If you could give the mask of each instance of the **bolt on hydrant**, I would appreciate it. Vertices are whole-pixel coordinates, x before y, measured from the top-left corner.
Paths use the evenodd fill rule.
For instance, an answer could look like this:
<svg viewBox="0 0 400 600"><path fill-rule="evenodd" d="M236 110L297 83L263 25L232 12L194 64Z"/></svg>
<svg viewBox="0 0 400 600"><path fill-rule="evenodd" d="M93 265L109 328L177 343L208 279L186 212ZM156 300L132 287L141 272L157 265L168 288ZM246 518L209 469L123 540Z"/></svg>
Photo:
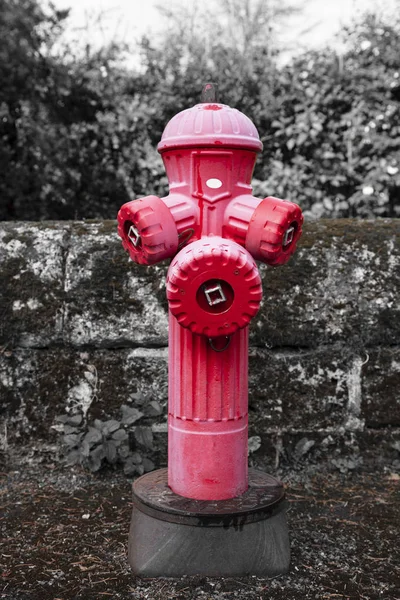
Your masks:
<svg viewBox="0 0 400 600"><path fill-rule="evenodd" d="M237 110L217 102L215 87L208 83L203 90L203 102L178 114L167 124L158 147L168 176L170 191L167 197L148 196L123 205L118 214L118 231L124 247L135 262L148 265L172 258L167 275L166 290L169 307L168 467L142 476L133 484L133 509L129 542L129 560L134 573L148 577L193 575L220 576L258 575L271 576L288 571L290 557L289 541L283 485L271 476L248 468L248 347L249 323L257 313L262 297L261 279L255 260L274 266L285 264L293 253L302 230L303 215L296 204L271 197L260 199L252 195L251 179L257 155L263 149L257 130L249 118Z"/></svg>

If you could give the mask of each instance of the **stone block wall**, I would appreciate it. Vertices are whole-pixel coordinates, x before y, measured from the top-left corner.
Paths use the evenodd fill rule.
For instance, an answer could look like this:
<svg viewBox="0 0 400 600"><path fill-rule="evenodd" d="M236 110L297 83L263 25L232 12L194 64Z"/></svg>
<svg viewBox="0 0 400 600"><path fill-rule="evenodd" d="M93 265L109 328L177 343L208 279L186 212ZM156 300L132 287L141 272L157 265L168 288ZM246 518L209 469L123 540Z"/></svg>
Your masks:
<svg viewBox="0 0 400 600"><path fill-rule="evenodd" d="M158 465L166 463L167 351L168 324L164 282L168 265L140 267L131 262L121 247L114 222L0 223L0 386L1 412L0 438L2 447L35 444L57 448L67 435L82 435L96 424L115 421L128 433L130 447L136 448ZM264 294L261 310L251 325L249 408L252 459L268 460L276 465L283 461L321 460L326 456L344 457L387 456L394 458L400 449L400 279L399 220L326 220L307 224L297 253L286 266L277 269L261 266ZM127 413L136 415L122 425Z"/></svg>

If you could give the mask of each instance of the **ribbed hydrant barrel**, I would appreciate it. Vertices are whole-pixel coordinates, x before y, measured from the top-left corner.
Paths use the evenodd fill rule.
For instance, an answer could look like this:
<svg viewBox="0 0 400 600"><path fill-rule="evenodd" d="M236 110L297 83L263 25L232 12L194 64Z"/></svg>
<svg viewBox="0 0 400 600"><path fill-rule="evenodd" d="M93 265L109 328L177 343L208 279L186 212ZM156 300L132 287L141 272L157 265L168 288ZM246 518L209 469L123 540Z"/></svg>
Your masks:
<svg viewBox="0 0 400 600"><path fill-rule="evenodd" d="M168 125L159 145L170 180L179 186L184 185L199 206L198 229L195 234L199 239L183 248L171 263L167 280L167 296L170 304L169 401L168 483L176 493L190 498L219 500L238 496L247 489L248 389L248 323L257 310L261 299L261 283L256 265L246 250L233 241L222 238L225 210L234 193L248 193L256 155L261 146L255 127L244 115L223 105L214 103L199 105L176 116Z"/></svg>

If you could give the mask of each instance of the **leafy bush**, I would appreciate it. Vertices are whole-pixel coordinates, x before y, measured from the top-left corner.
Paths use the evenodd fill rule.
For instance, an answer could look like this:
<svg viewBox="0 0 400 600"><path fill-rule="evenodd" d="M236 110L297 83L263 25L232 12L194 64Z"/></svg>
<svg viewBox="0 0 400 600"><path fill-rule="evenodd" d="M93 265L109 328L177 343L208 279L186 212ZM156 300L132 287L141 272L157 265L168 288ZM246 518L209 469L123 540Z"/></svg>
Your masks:
<svg viewBox="0 0 400 600"><path fill-rule="evenodd" d="M93 423L88 424L80 413L71 415L67 414L58 416L54 428L62 435L61 444L66 463L70 466L79 464L93 472L99 471L104 465L122 465L125 475L140 475L154 469L154 463L149 457L153 449L153 436L151 428L147 426L139 426L135 424L145 415L135 407L121 405L121 420L112 419L106 420L95 419ZM148 408L157 416L163 411L157 402L153 400Z"/></svg>
<svg viewBox="0 0 400 600"><path fill-rule="evenodd" d="M351 217L400 216L400 56L398 50L400 43L399 23L389 24L370 14L362 22L344 33L347 49L340 57L333 51L311 52L299 57L278 74L277 93L282 102L272 114L264 138L266 162L257 170L257 177L264 183L258 184L264 190L293 199L315 216Z"/></svg>
<svg viewBox="0 0 400 600"><path fill-rule="evenodd" d="M240 40L236 42L217 20L208 22L207 45L190 20L189 25L170 12L166 36L151 43L146 37L140 44L141 65L133 73L121 65L124 48L112 44L99 50L88 49L85 55L76 56L73 48L60 45L60 37L68 11L43 10L36 0L4 0L0 16L0 77L3 84L0 95L0 219L34 220L50 219L114 218L121 204L136 196L167 193L167 179L155 147L167 122L175 113L196 103L205 80L219 81L222 101L245 112L255 122L264 144L264 152L255 169L255 192L260 196L275 195L297 201L310 217L400 216L400 24L398 17L388 21L369 14L343 33L344 52L340 55L329 49L304 53L282 68L277 68L277 48L264 33L269 15L261 15L259 20L240 23ZM252 28L251 22L263 22L263 28ZM62 50L55 51L57 41Z"/></svg>

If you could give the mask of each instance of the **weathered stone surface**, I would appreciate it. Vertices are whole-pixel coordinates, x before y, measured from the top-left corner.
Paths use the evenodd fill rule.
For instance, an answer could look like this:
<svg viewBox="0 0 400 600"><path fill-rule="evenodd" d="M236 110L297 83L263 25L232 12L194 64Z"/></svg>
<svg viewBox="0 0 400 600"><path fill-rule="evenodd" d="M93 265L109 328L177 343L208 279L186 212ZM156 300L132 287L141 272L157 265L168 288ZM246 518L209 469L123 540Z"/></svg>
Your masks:
<svg viewBox="0 0 400 600"><path fill-rule="evenodd" d="M6 439L6 432L9 415L14 414L17 410L17 404L18 402L15 394L14 375L14 370L12 364L12 356L10 352L4 351L0 351L0 432L0 450L7 444Z"/></svg>
<svg viewBox="0 0 400 600"><path fill-rule="evenodd" d="M89 423L95 419L115 418L121 420L121 405L136 406L144 415L144 422L158 423L164 421L167 398L167 358L166 349L154 350L141 349L86 352L62 349L36 350L16 349L11 357L0 356L0 380L3 386L2 404L4 416L9 424L10 436L25 437L30 436L50 439L54 438L53 429L57 416L79 414ZM154 401L159 404L159 414L154 415Z"/></svg>
<svg viewBox="0 0 400 600"><path fill-rule="evenodd" d="M266 432L261 437L261 445L249 458L249 466L264 469L266 464L271 471L281 466L290 465L292 468L306 464L323 465L332 465L342 472L354 471L371 460L377 467L399 459L400 436L400 428L391 429L365 429L361 431L353 432L339 431L335 433L329 433L322 431L306 432L297 432L291 431L270 433ZM254 430L251 426L250 433L254 435Z"/></svg>
<svg viewBox="0 0 400 600"><path fill-rule="evenodd" d="M0 295L1 305L0 342L0 394L3 423L0 433L0 450L5 437L57 441L56 416L80 414L88 425L96 419L121 419L122 405L135 408L142 413L138 425L154 436L154 445L161 461L166 458L167 347L167 309L164 286L167 265L140 267L129 261L117 237L115 222L81 223L0 224ZM264 291L263 306L251 326L250 375L250 435L261 440L254 445L254 456L271 452L294 461L331 452L333 448L367 444L374 430L393 435L400 423L400 314L399 221L387 220L368 222L345 220L308 223L297 254L286 266L276 269L261 267Z"/></svg>
<svg viewBox="0 0 400 600"><path fill-rule="evenodd" d="M372 350L367 357L362 368L364 374L362 388L362 413L365 419L366 426L371 428L400 427L400 347L394 347L392 348L381 348Z"/></svg>
<svg viewBox="0 0 400 600"><path fill-rule="evenodd" d="M400 278L400 220L358 221L343 219L306 224L297 252L288 264L278 269L262 268L264 296L263 306L253 324L251 340L255 344L270 347L310 347L342 341L356 351L363 347L381 344L398 344L400 339L400 305L399 300Z"/></svg>
<svg viewBox="0 0 400 600"><path fill-rule="evenodd" d="M76 347L94 347L163 346L167 344L167 310L164 287L167 265L144 267L133 264L122 249L114 222L45 224L1 224L2 287L2 303L5 317L2 322L2 344L32 347L64 343ZM288 347L313 348L317 345L343 342L355 350L379 344L399 344L400 334L400 309L398 298L400 283L399 220L359 221L345 220L307 223L297 254L286 266L277 269L261 267L264 292L263 306L251 326L251 342L255 345L270 348Z"/></svg>
<svg viewBox="0 0 400 600"><path fill-rule="evenodd" d="M400 360L400 350L383 349L369 356L369 361L363 356L346 353L337 347L316 351L274 352L263 349L253 349L250 354L249 399L250 424L256 435L295 433L324 432L325 436L362 431L368 427L399 426L400 400L398 392L398 371ZM140 424L153 426L156 433L166 431L167 381L167 349L139 349L81 351L70 349L15 350L12 357L0 356L0 380L3 386L3 405L12 431L17 435L30 435L45 438L50 435L57 416L79 414L89 423L97 419L121 419L121 406L135 407L144 414Z"/></svg>
<svg viewBox="0 0 400 600"><path fill-rule="evenodd" d="M66 262L65 285L65 296L66 302L64 334L66 343L75 346L117 347L135 345L145 346L150 345L167 345L168 329L167 307L164 290L165 270L156 266L151 268L140 268L131 262L121 246L114 221L104 223L73 223L69 250Z"/></svg>
<svg viewBox="0 0 400 600"><path fill-rule="evenodd" d="M400 427L400 347L379 348L368 353L354 353L352 349L337 345L332 347L322 347L314 351L275 352L258 349L251 350L249 365L249 404L250 414L260 431L293 432L297 431L354 432L369 428Z"/></svg>
<svg viewBox="0 0 400 600"><path fill-rule="evenodd" d="M65 252L67 252L70 225L61 223L44 223L39 225L22 223L3 223L0 227L0 304L1 308L0 333L0 346L10 349L14 346L31 347L41 347L60 343L62 339L63 325L63 289Z"/></svg>
<svg viewBox="0 0 400 600"><path fill-rule="evenodd" d="M255 349L250 353L249 372L249 403L250 413L256 421L258 429L262 431L294 431L335 430L339 428L345 430L359 430L363 425L361 410L361 369L354 376L354 365L359 363L359 357L351 354L344 355L340 348L324 349L317 351L277 352Z"/></svg>

